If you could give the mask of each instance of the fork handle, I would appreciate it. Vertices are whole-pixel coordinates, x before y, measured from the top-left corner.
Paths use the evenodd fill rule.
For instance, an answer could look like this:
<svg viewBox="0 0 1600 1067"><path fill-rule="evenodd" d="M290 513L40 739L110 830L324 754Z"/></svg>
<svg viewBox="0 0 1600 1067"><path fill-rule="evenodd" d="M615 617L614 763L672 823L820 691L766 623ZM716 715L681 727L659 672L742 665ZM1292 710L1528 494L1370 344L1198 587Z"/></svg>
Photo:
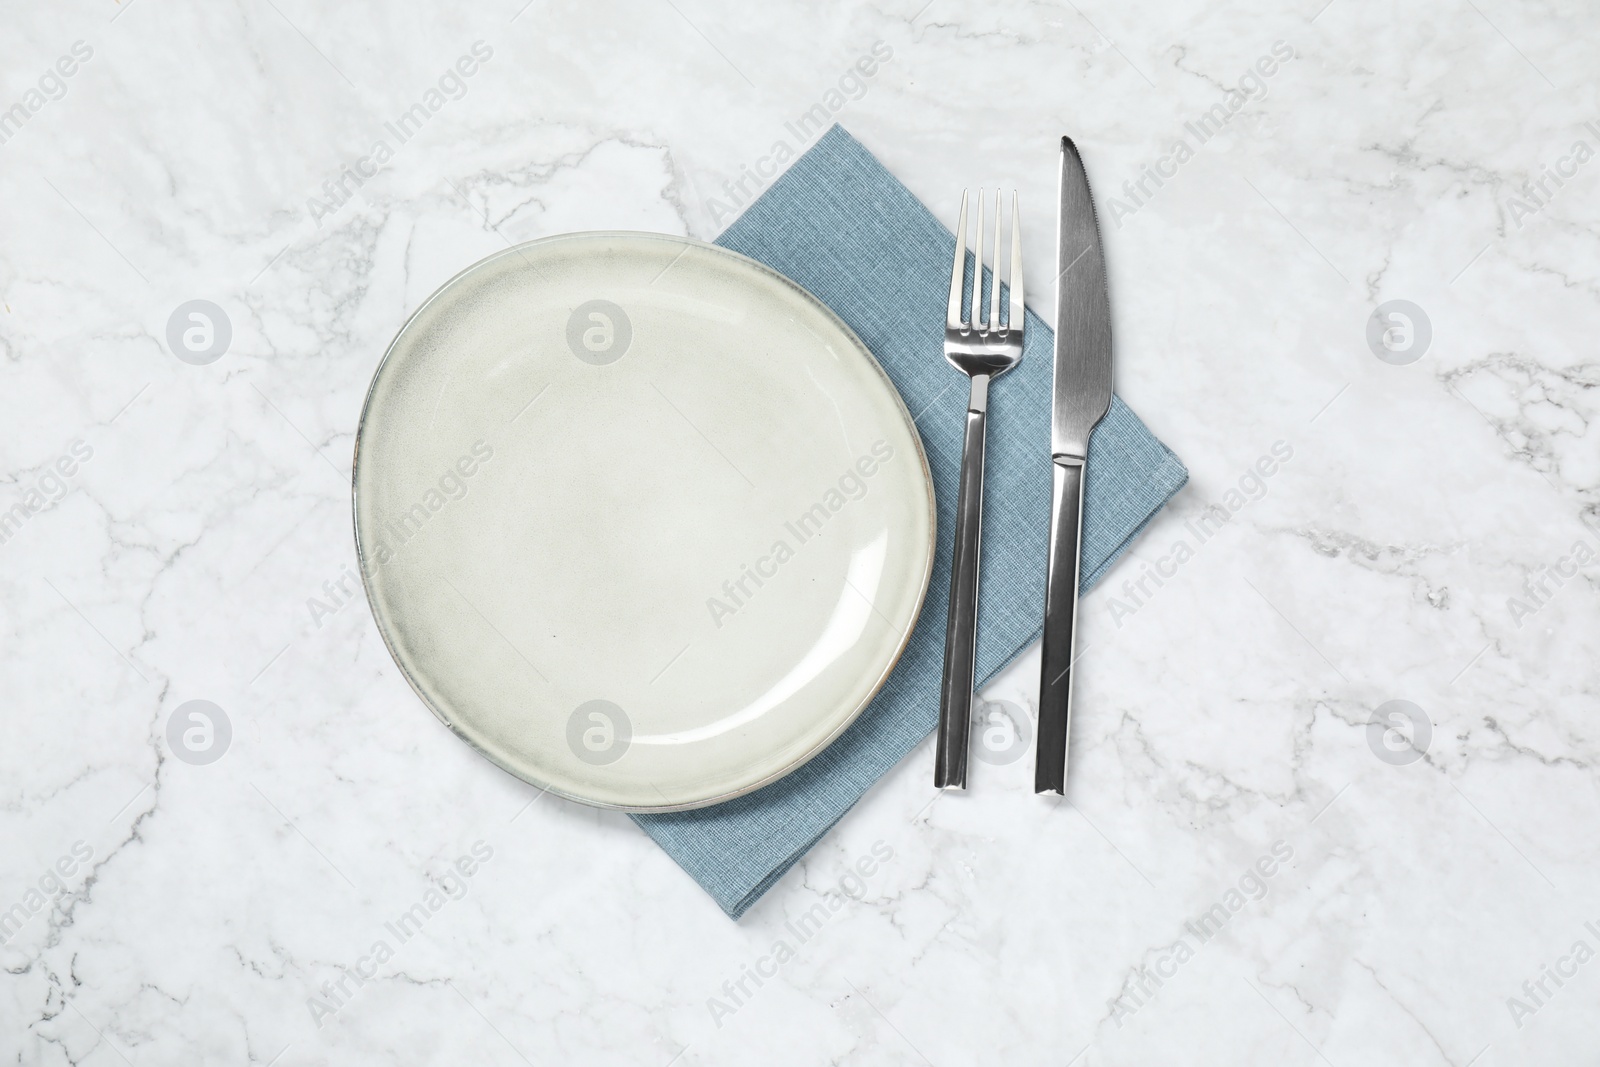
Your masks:
<svg viewBox="0 0 1600 1067"><path fill-rule="evenodd" d="M947 631L941 690L940 716L936 756L935 787L966 788L971 712L974 695L975 663L986 429L987 395L990 375L972 375L957 503Z"/></svg>

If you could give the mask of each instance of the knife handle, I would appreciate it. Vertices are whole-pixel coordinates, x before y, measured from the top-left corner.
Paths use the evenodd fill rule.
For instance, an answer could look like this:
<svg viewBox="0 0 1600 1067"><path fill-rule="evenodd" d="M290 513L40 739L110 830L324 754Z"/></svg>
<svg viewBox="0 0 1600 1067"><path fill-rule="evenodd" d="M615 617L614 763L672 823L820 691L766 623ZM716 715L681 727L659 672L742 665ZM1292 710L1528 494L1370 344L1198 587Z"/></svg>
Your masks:
<svg viewBox="0 0 1600 1067"><path fill-rule="evenodd" d="M1039 713L1036 749L1035 792L1065 794L1070 724L1076 612L1079 591L1084 468L1083 461L1057 456L1054 461L1053 512L1051 525L1042 655Z"/></svg>
<svg viewBox="0 0 1600 1067"><path fill-rule="evenodd" d="M936 754L935 787L966 788L967 779L971 708L973 699L986 431L986 418L988 375L973 375L966 424L956 514L947 632L941 689L940 716Z"/></svg>

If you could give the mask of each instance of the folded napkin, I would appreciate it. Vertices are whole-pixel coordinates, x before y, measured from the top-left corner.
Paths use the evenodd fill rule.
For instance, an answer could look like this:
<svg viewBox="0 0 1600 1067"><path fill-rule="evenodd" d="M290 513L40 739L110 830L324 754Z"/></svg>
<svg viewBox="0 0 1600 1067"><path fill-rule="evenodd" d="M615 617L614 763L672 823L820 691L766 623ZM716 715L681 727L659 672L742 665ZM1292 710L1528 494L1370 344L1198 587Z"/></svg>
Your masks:
<svg viewBox="0 0 1600 1067"><path fill-rule="evenodd" d="M936 488L939 536L931 585L907 649L882 690L846 732L802 768L754 793L710 808L633 817L734 919L742 915L884 775L936 727L967 381L942 358L943 326L954 235L843 128L835 125L717 239L718 244L767 264L809 290L850 326L877 358L916 418ZM1041 635L1052 480L1050 450L1053 331L1029 310L1024 359L991 386L976 674L981 687ZM1186 467L1117 398L1090 441L1082 547L1082 589L1091 588L1187 479ZM1035 249L1051 234L1050 213L1039 205L1028 218Z"/></svg>

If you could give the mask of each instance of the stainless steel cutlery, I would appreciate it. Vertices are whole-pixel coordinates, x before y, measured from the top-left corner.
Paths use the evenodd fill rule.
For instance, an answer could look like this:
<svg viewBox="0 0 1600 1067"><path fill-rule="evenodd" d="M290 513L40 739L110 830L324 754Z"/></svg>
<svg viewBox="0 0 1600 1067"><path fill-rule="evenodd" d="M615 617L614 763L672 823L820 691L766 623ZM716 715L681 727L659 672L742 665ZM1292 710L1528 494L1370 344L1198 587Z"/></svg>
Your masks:
<svg viewBox="0 0 1600 1067"><path fill-rule="evenodd" d="M1075 618L1080 582L1081 538L1085 472L1090 434L1108 411L1112 394L1113 362L1110 310L1100 234L1083 161L1071 138L1061 138L1052 434L1053 487L1035 770L1035 792L1065 793L1075 642Z"/></svg>
<svg viewBox="0 0 1600 1067"><path fill-rule="evenodd" d="M958 496L935 774L935 787L966 788L969 736L974 681L985 443L989 384L1014 366L1022 359L1024 320L1019 211L1016 195L1012 195L1010 261L1005 283L1009 291L1009 314L1002 315L1002 198L996 190L994 253L987 314L983 302L983 190L977 196L970 312L966 311L968 196L964 192L957 229L945 328L944 354L948 362L971 379Z"/></svg>
<svg viewBox="0 0 1600 1067"><path fill-rule="evenodd" d="M1053 482L1035 767L1035 792L1065 794L1067 774L1085 479L1090 435L1110 409L1113 373L1111 322L1101 238L1085 168L1074 142L1061 138L1051 445ZM988 390L991 382L1022 360L1024 313L1019 218L1016 195L1012 196L1008 315L1002 315L1002 199L996 191L994 246L987 313L984 308L983 194L980 189L976 208L970 310L967 295L968 196L964 192L956 232L945 332L945 359L971 379L958 495L935 771L935 787L966 787L975 666Z"/></svg>

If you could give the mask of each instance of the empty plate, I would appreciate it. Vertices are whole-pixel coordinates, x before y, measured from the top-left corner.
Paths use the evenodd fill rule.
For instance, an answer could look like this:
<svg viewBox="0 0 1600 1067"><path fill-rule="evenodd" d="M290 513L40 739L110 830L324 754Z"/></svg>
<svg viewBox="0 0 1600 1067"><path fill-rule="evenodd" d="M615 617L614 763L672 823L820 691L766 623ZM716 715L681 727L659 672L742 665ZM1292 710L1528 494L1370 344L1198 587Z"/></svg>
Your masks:
<svg viewBox="0 0 1600 1067"><path fill-rule="evenodd" d="M452 730L510 773L578 802L645 812L697 807L746 793L802 765L846 728L882 685L908 640L927 587L933 557L934 499L926 463L912 420L882 369L851 331L810 294L764 265L717 247L671 236L588 232L540 240L501 252L463 271L432 296L403 327L376 371L359 428L354 479L357 544L368 598L389 651L423 701Z"/></svg>

